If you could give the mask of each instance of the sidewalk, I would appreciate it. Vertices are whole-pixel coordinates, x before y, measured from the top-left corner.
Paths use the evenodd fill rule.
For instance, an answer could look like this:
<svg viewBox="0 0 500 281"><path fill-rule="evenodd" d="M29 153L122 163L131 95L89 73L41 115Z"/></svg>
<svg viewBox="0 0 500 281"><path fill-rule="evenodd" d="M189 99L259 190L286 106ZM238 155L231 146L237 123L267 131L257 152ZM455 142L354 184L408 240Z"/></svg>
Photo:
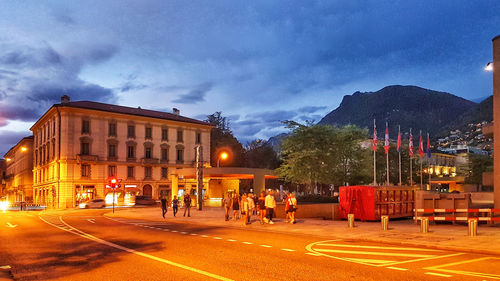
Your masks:
<svg viewBox="0 0 500 281"><path fill-rule="evenodd" d="M205 208L201 211L191 208L191 217L183 217L183 209L179 210L177 217L173 217L171 208L169 208L166 221L195 223L217 227L225 227L241 229L310 235L326 239L352 239L364 241L379 242L416 247L421 247L486 254L500 255L500 225L490 226L484 224L478 225L478 237L467 237L467 225L435 224L429 224L429 233L420 233L420 226L415 224L412 220L401 220L389 221L389 231L382 231L380 222L362 222L356 221L355 228L349 229L346 221L337 221L313 219L298 219L296 224L286 224L283 219L276 219L274 225L261 225L257 220L257 216L252 216L252 224L244 226L239 222L232 221L226 222L224 218L224 212L222 208ZM108 213L104 216L155 221L165 221L161 215L161 208L135 208L115 210L115 214Z"/></svg>

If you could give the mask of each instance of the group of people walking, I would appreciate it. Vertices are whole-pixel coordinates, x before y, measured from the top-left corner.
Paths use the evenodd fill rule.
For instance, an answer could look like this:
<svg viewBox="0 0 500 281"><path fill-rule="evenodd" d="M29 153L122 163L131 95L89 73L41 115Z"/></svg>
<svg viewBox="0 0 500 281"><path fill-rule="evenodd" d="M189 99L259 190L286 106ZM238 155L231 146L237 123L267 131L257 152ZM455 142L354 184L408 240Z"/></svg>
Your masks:
<svg viewBox="0 0 500 281"><path fill-rule="evenodd" d="M250 193L241 195L241 197L236 193L232 195L227 193L227 197L223 199L223 205L225 209L225 220L230 221L231 212L232 210L232 220L238 220L238 215L241 214L241 220L243 225L250 224L252 215L257 215L261 224L274 224L273 219L275 217L276 201L272 191L270 190L267 195L264 191L260 193L259 198ZM286 222L295 223L295 214L297 207L297 201L294 194L290 193L287 197L285 202Z"/></svg>
<svg viewBox="0 0 500 281"><path fill-rule="evenodd" d="M184 215L185 217L187 212L188 216L189 218L190 216L190 212L192 201L192 200L189 194L184 194L183 198L184 206ZM160 201L161 201L162 215L164 219L168 209L168 201L167 196L163 196L165 197L162 197ZM175 217L178 212L179 204L179 199L178 199L176 195L172 201L173 216Z"/></svg>

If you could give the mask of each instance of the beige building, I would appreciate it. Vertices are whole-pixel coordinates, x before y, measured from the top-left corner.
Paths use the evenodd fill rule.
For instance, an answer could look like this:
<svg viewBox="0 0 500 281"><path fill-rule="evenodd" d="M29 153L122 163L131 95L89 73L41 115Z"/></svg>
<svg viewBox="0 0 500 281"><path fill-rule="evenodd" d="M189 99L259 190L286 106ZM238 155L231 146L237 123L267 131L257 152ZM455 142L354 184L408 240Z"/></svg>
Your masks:
<svg viewBox="0 0 500 281"><path fill-rule="evenodd" d="M177 171L194 166L196 145L203 147L203 161L210 163L210 131L212 126L205 122L181 116L176 109L170 113L85 101L71 102L68 96L63 96L60 104L55 104L31 127L34 137L33 158L34 162L33 175L34 202L52 207L67 208L76 206L82 202L97 198L113 199L107 184L110 177L115 177L121 180L121 187L115 194L115 200L120 204L129 204L137 194L156 199L163 195L182 195L184 191L190 191L193 196L196 185L195 180L180 179ZM204 194L209 185L207 178L204 185Z"/></svg>
<svg viewBox="0 0 500 281"><path fill-rule="evenodd" d="M9 202L23 201L32 202L33 198L33 175L32 171L33 167L33 135L22 139L4 155L6 166L4 182L5 180L5 188L3 191L3 195L7 198Z"/></svg>

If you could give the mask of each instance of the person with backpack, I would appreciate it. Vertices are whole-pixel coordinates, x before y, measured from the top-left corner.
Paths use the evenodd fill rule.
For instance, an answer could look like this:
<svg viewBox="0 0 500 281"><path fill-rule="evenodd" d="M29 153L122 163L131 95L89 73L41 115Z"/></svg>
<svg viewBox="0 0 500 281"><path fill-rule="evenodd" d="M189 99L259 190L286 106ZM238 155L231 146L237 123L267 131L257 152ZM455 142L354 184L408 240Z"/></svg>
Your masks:
<svg viewBox="0 0 500 281"><path fill-rule="evenodd" d="M172 200L173 214L175 218L177 211L178 213L178 209L179 199L178 201L177 196L174 196L174 199Z"/></svg>
<svg viewBox="0 0 500 281"><path fill-rule="evenodd" d="M264 224L265 220L264 220L266 215L265 200L265 192L263 191L260 193L260 197L258 198L258 202L257 206L259 214L261 224Z"/></svg>

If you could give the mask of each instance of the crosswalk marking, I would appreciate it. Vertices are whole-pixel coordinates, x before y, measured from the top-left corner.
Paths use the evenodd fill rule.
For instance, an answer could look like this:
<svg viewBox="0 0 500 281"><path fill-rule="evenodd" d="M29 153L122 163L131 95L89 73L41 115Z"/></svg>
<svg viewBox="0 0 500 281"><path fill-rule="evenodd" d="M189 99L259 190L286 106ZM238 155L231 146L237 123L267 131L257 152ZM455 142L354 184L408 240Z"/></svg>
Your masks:
<svg viewBox="0 0 500 281"><path fill-rule="evenodd" d="M359 251L340 250L326 249L314 249L314 251L321 252L330 253L334 253L355 254L370 255L389 256L410 257L433 257L436 255L411 254L413 253L393 253L379 252Z"/></svg>

